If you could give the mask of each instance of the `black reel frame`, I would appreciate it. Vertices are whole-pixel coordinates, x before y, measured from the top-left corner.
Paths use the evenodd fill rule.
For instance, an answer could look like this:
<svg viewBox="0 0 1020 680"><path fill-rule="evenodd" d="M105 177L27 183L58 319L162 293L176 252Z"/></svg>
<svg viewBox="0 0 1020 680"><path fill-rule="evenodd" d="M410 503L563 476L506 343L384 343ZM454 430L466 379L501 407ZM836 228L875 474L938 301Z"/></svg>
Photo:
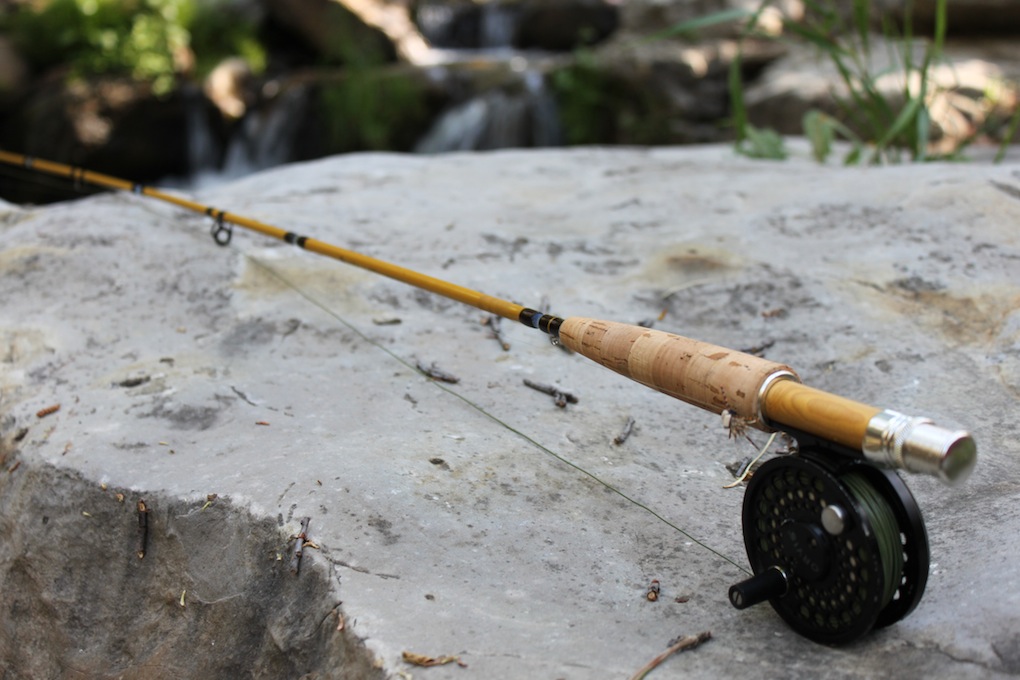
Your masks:
<svg viewBox="0 0 1020 680"><path fill-rule="evenodd" d="M928 538L919 506L897 473L861 460L855 453L811 437L797 435L799 452L767 461L753 474L745 492L742 516L745 545L754 576L729 588L730 603L741 609L768 600L777 613L798 633L823 644L845 644L860 638L873 629L893 624L908 615L920 601L926 584L929 566Z"/></svg>

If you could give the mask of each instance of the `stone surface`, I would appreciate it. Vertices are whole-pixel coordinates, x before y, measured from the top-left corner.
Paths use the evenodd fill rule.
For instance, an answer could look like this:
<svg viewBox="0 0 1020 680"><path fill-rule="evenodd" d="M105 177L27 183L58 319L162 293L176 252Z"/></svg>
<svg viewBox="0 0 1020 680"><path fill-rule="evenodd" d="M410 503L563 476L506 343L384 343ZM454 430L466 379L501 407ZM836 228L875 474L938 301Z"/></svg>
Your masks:
<svg viewBox="0 0 1020 680"><path fill-rule="evenodd" d="M204 193L202 201L532 306L546 296L557 313L639 322L740 349L766 345L766 357L796 366L807 383L842 395L973 429L981 454L974 476L959 489L914 475L907 479L927 519L933 557L926 595L912 616L847 648L817 646L790 631L767 605L739 613L725 599L728 586L746 576L738 490L726 466L754 455L746 440L729 440L717 417L648 390L554 347L534 331L504 322L509 351L503 351L473 309L240 230L229 248L214 247L207 219L133 195L105 195L34 210L5 205L0 213L0 457L0 662L15 677L72 674L148 677L265 673L278 676L363 677L374 667L394 677L629 677L677 636L711 629L713 640L654 671L666 677L830 678L901 677L1003 678L1016 674L1020 602L1016 408L1020 390L1020 167L954 164L861 169L753 162L720 147L514 152L445 156L351 155L271 171ZM580 397L567 410L522 385L523 377L558 385ZM419 670L400 661L402 652L458 656L468 665ZM288 571L290 541L304 516L312 519L300 574ZM150 503L148 553L139 561L136 501ZM460 377L456 386L431 382L412 367L420 361ZM622 446L611 443L630 415L636 431ZM662 583L659 602L644 598L651 578Z"/></svg>

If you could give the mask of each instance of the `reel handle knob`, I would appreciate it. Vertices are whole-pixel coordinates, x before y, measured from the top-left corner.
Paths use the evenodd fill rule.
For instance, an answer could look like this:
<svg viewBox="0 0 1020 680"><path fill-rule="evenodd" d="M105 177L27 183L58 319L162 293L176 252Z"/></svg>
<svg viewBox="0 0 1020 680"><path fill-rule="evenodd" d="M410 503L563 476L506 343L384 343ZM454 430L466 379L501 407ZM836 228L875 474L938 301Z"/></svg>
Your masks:
<svg viewBox="0 0 1020 680"><path fill-rule="evenodd" d="M742 610L770 599L783 596L787 592L788 583L786 575L779 567L773 566L755 575L748 579L730 587L729 592L729 600L734 607Z"/></svg>

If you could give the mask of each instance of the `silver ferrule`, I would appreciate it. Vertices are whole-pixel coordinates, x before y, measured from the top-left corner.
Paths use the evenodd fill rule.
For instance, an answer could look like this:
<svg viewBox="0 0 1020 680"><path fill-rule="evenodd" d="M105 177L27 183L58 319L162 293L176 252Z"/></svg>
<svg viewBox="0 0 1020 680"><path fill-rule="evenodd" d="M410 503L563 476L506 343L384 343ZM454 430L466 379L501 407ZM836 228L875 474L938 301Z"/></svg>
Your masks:
<svg viewBox="0 0 1020 680"><path fill-rule="evenodd" d="M908 416L894 411L884 410L872 417L868 424L862 446L863 455L870 461L904 470L935 475L944 482L951 484L962 482L969 476L976 462L977 455L975 442L968 432L960 430L953 431L936 425L929 419Z"/></svg>

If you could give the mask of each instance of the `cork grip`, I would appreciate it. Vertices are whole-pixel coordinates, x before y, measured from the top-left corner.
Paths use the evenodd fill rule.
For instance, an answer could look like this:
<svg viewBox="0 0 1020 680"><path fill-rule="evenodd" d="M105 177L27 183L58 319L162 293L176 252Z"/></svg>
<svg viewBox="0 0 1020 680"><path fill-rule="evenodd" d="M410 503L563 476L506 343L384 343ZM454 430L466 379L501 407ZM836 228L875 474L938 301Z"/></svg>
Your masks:
<svg viewBox="0 0 1020 680"><path fill-rule="evenodd" d="M778 372L794 372L788 366L719 346L663 332L621 323L576 317L564 319L559 331L559 340L564 346L640 383L681 400L716 413L730 408L747 423L762 429L767 429L761 421L758 393L767 379Z"/></svg>

